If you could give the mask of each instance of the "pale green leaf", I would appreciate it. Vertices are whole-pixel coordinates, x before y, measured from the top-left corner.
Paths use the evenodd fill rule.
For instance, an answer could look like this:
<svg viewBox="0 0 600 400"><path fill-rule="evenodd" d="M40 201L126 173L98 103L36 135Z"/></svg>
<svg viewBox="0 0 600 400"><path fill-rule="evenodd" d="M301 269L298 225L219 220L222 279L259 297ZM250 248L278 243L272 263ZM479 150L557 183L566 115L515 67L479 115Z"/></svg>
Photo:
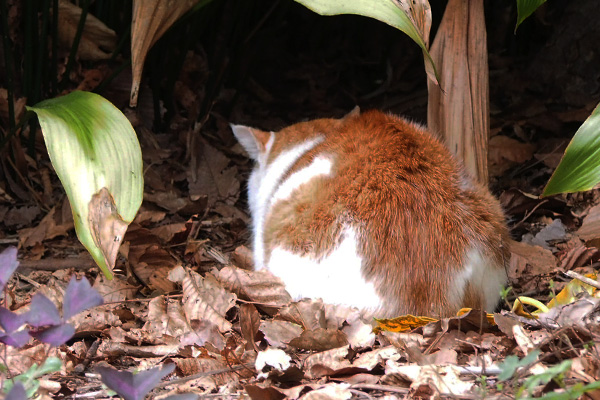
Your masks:
<svg viewBox="0 0 600 400"><path fill-rule="evenodd" d="M400 30L406 34L416 43L421 47L424 57L426 69L430 78L436 82L439 82L439 77L436 69L423 36L407 14L408 13L395 3L401 4L401 0L354 0L350 1L346 0L294 0L318 14L328 16L344 14L352 14L364 16L376 19ZM427 29L427 36L429 32L429 24L425 29ZM429 10L428 2L423 0L427 6ZM409 4L406 9L410 8Z"/></svg>
<svg viewBox="0 0 600 400"><path fill-rule="evenodd" d="M591 189L600 182L600 103L578 130L569 144L560 163L544 189L543 196L547 196L559 193L584 191Z"/></svg>
<svg viewBox="0 0 600 400"><path fill-rule="evenodd" d="M113 105L101 96L88 92L75 91L65 96L41 102L29 108L37 114L52 164L65 189L72 208L77 235L107 277L111 278L117 250L122 238L115 236L109 240L104 232L108 232L105 225L111 225L115 220L125 227L133 220L141 204L143 193L142 159L140 147L135 132L126 117Z"/></svg>
<svg viewBox="0 0 600 400"><path fill-rule="evenodd" d="M516 27L515 28L515 32L521 23L535 11L539 7L547 1L545 0L517 0L517 10L518 14Z"/></svg>

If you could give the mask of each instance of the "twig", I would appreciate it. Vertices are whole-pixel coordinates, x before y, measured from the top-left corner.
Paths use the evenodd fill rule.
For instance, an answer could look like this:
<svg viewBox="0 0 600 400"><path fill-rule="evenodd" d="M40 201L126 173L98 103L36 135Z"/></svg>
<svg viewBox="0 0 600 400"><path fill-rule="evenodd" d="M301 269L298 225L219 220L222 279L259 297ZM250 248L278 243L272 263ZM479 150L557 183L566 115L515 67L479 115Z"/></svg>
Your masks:
<svg viewBox="0 0 600 400"><path fill-rule="evenodd" d="M234 366L230 368L226 368L210 371L201 372L199 373L182 378L176 379L159 384L156 388L161 388L165 387L169 385L177 385L193 380L200 378L227 373L233 372L244 369L249 368L254 366L253 362L240 365Z"/></svg>
<svg viewBox="0 0 600 400"><path fill-rule="evenodd" d="M382 385L376 384L354 384L350 386L350 389L357 389L376 390L386 392L405 394L408 394L411 390L407 388L402 388L391 386Z"/></svg>
<svg viewBox="0 0 600 400"><path fill-rule="evenodd" d="M39 260L19 260L19 269L27 269L51 271L73 268L82 269L88 269L96 267L96 263L91 258L86 256L87 257L67 258L47 258Z"/></svg>
<svg viewBox="0 0 600 400"><path fill-rule="evenodd" d="M600 284L599 282L585 276L573 271L566 271L565 273L568 277L580 280L584 283L596 288L596 289L600 289Z"/></svg>

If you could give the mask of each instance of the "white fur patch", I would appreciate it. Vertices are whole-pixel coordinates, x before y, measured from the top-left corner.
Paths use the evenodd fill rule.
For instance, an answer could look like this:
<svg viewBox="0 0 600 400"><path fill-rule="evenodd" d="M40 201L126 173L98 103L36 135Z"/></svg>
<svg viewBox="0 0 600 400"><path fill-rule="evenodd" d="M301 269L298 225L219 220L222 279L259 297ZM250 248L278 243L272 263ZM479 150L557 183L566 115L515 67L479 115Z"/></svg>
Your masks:
<svg viewBox="0 0 600 400"><path fill-rule="evenodd" d="M467 283L472 283L472 287L477 288L476 290L481 290L484 300L484 305L485 311L492 312L496 306L500 296L500 290L507 280L506 272L504 268L496 265L493 261L483 255L480 250L476 248L472 248L467 254L464 264L464 269L458 273L454 279L453 285L449 291L450 301L460 304L463 298Z"/></svg>
<svg viewBox="0 0 600 400"><path fill-rule="evenodd" d="M297 161L303 155L314 147L323 140L323 137L317 137L301 143L281 153L269 165L267 162L270 150L275 139L275 134L271 132L271 137L267 144L265 153L259 155L258 164L251 174L249 181L249 204L252 216L253 234L253 245L255 268L260 269L264 267L264 260L265 256L264 245L264 225L266 216L270 209L271 199L282 178L287 172Z"/></svg>
<svg viewBox="0 0 600 400"><path fill-rule="evenodd" d="M274 205L277 201L289 198L293 191L314 178L318 176L330 174L332 166L332 161L324 157L316 157L310 165L292 174L279 186L271 199L271 205Z"/></svg>
<svg viewBox="0 0 600 400"><path fill-rule="evenodd" d="M321 298L325 303L347 305L374 312L380 309L382 304L381 298L377 294L372 282L367 282L361 273L362 259L358 254L356 234L353 229L348 228L344 231L342 242L327 257L318 261L311 258L298 255L280 247L273 249L267 267L271 272L283 280L290 295L296 300L303 298Z"/></svg>

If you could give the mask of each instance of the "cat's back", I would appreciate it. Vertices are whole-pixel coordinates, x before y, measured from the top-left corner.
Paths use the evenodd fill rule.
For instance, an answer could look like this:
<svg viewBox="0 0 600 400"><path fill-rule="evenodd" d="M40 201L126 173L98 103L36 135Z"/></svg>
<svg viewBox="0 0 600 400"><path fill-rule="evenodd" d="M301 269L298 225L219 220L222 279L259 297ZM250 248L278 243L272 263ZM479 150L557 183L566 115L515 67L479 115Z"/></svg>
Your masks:
<svg viewBox="0 0 600 400"><path fill-rule="evenodd" d="M366 217L381 212L386 206L423 207L428 203L454 201L458 195L460 176L458 165L444 146L419 125L397 116L374 110L357 115L352 115L340 120L316 120L310 135L323 135L323 141L298 162L291 172L303 169L316 158L320 157L331 162L331 172L303 188L311 193L328 207L345 206L357 217Z"/></svg>

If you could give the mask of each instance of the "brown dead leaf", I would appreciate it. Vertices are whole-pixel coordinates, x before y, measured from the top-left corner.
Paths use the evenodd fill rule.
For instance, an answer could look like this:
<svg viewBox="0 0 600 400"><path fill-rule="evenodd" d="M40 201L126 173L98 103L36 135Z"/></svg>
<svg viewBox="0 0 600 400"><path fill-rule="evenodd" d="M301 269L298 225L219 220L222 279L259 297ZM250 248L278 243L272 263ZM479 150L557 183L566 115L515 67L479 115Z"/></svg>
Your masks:
<svg viewBox="0 0 600 400"><path fill-rule="evenodd" d="M582 226L577 230L576 234L582 239L586 241L600 238L600 204L594 206L590 208L587 215L583 220Z"/></svg>
<svg viewBox="0 0 600 400"><path fill-rule="evenodd" d="M248 248L243 245L237 247L231 255L232 257L232 261L236 267L247 270L253 270L253 255L252 251Z"/></svg>
<svg viewBox="0 0 600 400"><path fill-rule="evenodd" d="M174 2L169 0L133 0L132 36L131 45L133 78L130 101L130 107L136 107L139 89L144 63L147 53L151 47L167 30L175 21L196 4L200 0L187 0Z"/></svg>
<svg viewBox="0 0 600 400"><path fill-rule="evenodd" d="M182 373L183 376L189 376L205 372L222 370L228 367L223 361L211 358L173 358L172 360L177 366L178 370ZM193 382L193 387L202 387L208 392L224 386L228 382L237 381L237 375L233 372L225 372L227 373L215 374L197 378Z"/></svg>
<svg viewBox="0 0 600 400"><path fill-rule="evenodd" d="M533 153L536 149L536 146L530 143L524 143L512 138L502 135L496 135L491 138L489 142L489 154L488 158L490 170L494 172L494 176L499 176L508 169L517 164L521 164L529 160L533 157Z"/></svg>
<svg viewBox="0 0 600 400"><path fill-rule="evenodd" d="M88 12L77 51L78 57L83 60L101 60L110 58L117 43L117 37L116 33L93 15ZM69 48L71 47L76 34L82 9L66 0L59 0L58 26L59 40L64 47Z"/></svg>
<svg viewBox="0 0 600 400"><path fill-rule="evenodd" d="M192 330L190 325L186 317L185 312L179 300L162 296L158 296L151 300L148 306L148 314L146 322L142 329L145 332L156 340L161 340L166 335L179 339L181 337Z"/></svg>
<svg viewBox="0 0 600 400"><path fill-rule="evenodd" d="M342 332L336 329L334 330L330 329L319 328L312 330L304 330L299 337L292 339L289 343L290 346L303 350L324 351L349 345L346 335Z"/></svg>
<svg viewBox="0 0 600 400"><path fill-rule="evenodd" d="M398 350L395 346L385 346L361 354L352 362L352 366L366 369L370 371L374 369L377 366L384 366L387 360L397 361L401 359L402 357Z"/></svg>
<svg viewBox="0 0 600 400"><path fill-rule="evenodd" d="M256 385L245 385L244 388L250 399L255 400L282 400L286 398L286 395L281 392L276 388L272 386L263 387Z"/></svg>
<svg viewBox="0 0 600 400"><path fill-rule="evenodd" d="M181 283L183 290L183 296L182 301L186 316L190 321L195 320L208 320L217 326L222 333L231 330L232 324L225 319L225 315L228 310L235 305L236 299L236 295L227 291L221 285L212 275L208 274L204 277L195 272L177 266L170 275L174 282Z"/></svg>
<svg viewBox="0 0 600 400"><path fill-rule="evenodd" d="M144 193L144 200L149 201L166 210L172 213L176 213L191 203L189 199L183 197L178 193L172 190L167 190L163 191L159 191L154 193Z"/></svg>
<svg viewBox="0 0 600 400"><path fill-rule="evenodd" d="M312 354L305 359L303 363L303 369L309 379L313 378L315 375L312 374L313 367L322 366L327 368L332 371L332 372L343 368L347 368L351 366L351 364L347 358L349 350L349 346L344 346Z"/></svg>
<svg viewBox="0 0 600 400"><path fill-rule="evenodd" d="M240 329L242 336L247 342L246 347L247 350L253 349L258 351L255 341L255 339L259 330L260 322L260 316L255 306L251 304L240 304Z"/></svg>
<svg viewBox="0 0 600 400"><path fill-rule="evenodd" d="M586 326L597 325L600 323L599 313L600 309L600 298L588 296L577 300L572 303L564 305L552 307L547 313L539 314L538 317L540 322L552 325L556 324L561 327L579 327L586 328Z"/></svg>
<svg viewBox="0 0 600 400"><path fill-rule="evenodd" d="M135 275L139 280L152 289L160 290L163 292L169 292L174 290L175 286L173 282L167 279L168 273L179 263L163 247L158 237L151 233L151 231L136 224L132 224L129 228L125 236L125 245L120 249L127 258Z"/></svg>
<svg viewBox="0 0 600 400"><path fill-rule="evenodd" d="M273 314L277 311L274 307L279 307L288 304L292 299L285 289L283 282L266 270L256 271L248 271L232 266L227 266L218 271L214 272L215 276L223 285L227 290L231 291L243 299L252 301L261 304L272 306L272 307L260 307L267 313Z"/></svg>
<svg viewBox="0 0 600 400"><path fill-rule="evenodd" d="M556 268L556 260L551 251L542 248L542 247L530 245L522 242L511 241L509 245L511 252L511 258L508 272L509 280L514 281L520 280L525 276L537 276L551 272Z"/></svg>
<svg viewBox="0 0 600 400"><path fill-rule="evenodd" d="M321 299L310 299L306 298L299 301L293 302L281 308L277 316L278 318L292 322L301 326L306 330L318 329L326 327L325 308ZM333 328L337 330L337 326Z"/></svg>
<svg viewBox="0 0 600 400"><path fill-rule="evenodd" d="M239 196L240 190L240 183L238 179L237 166L228 167L230 160L221 152L213 147L205 140L199 137L197 138L187 179L190 197L194 201L203 196L207 196L208 200L208 207L212 207L217 201L224 201L233 204Z"/></svg>
<svg viewBox="0 0 600 400"><path fill-rule="evenodd" d="M40 208L36 206L24 206L22 207L14 207L9 209L2 220L3 224L7 227L12 228L19 228L30 225L33 221L40 213Z"/></svg>
<svg viewBox="0 0 600 400"><path fill-rule="evenodd" d="M175 223L163 225L153 228L150 231L160 239L163 243L167 243L171 241L176 234L186 231L186 225L185 221L180 223Z"/></svg>
<svg viewBox="0 0 600 400"><path fill-rule="evenodd" d="M353 396L348 384L328 383L319 388L318 388L307 393L300 398L303 400L350 400Z"/></svg>
<svg viewBox="0 0 600 400"><path fill-rule="evenodd" d="M301 326L288 321L267 319L260 321L260 331L263 332L266 341L273 347L282 348L286 348L288 343L293 339L300 336L303 330Z"/></svg>
<svg viewBox="0 0 600 400"><path fill-rule="evenodd" d="M101 250L105 263L111 271L114 267L118 251L128 226L128 223L123 220L118 212L116 205L112 196L106 187L104 187L93 195L88 205L88 220L92 238L95 244Z"/></svg>
<svg viewBox="0 0 600 400"><path fill-rule="evenodd" d="M398 363L389 361L386 366L385 379L390 375L394 375L398 376L402 379L412 382L410 386L415 391L423 390L422 386L431 386L435 392L455 396L470 393L474 383L460 380L460 369L456 366L445 366L427 365L423 366L407 365L401 365Z"/></svg>
<svg viewBox="0 0 600 400"><path fill-rule="evenodd" d="M74 228L74 224L71 216L65 220L62 213L57 211L57 207L55 205L35 228L26 228L19 230L20 244L24 247L31 247L41 243L45 240L52 239L59 236L66 236L70 230Z"/></svg>

